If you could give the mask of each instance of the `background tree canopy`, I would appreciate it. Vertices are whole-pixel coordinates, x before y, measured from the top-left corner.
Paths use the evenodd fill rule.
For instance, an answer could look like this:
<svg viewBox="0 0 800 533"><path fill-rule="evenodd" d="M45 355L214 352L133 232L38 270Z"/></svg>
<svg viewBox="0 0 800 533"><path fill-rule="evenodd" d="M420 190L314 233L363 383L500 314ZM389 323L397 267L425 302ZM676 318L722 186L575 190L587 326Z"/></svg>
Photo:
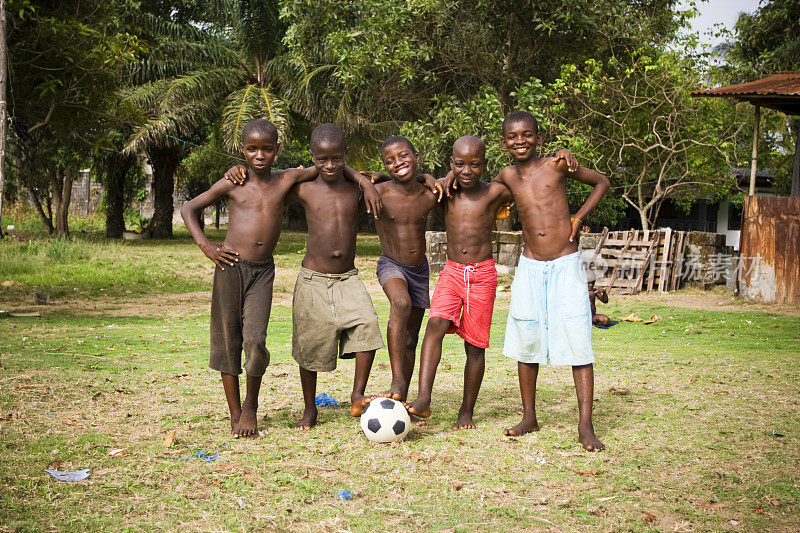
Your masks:
<svg viewBox="0 0 800 533"><path fill-rule="evenodd" d="M123 212L142 176L138 160L150 161L156 212L148 228L154 236L171 236L176 175L181 187L198 188L213 181L225 167L236 163L241 126L253 117L267 117L278 125L285 148L279 166L308 164L307 139L312 126L325 120L338 123L348 132L352 166L380 169L377 148L385 136L402 132L416 143L426 168L439 176L447 170L450 146L460 134L477 134L487 141L491 177L510 161L499 143L501 118L514 108L528 109L540 119L547 153L565 146L613 179L614 190L593 215L593 223L614 223L626 208L638 209L643 226L652 222L666 199L688 206L697 198L731 195L728 168L743 164L736 151L748 142L732 125L749 116L724 103L693 101L686 96L694 88L752 78L780 69L800 68L800 6L789 0L764 1L755 13L741 15L722 66L714 67L687 41L676 37L695 11L678 11L678 0L519 0L307 1L191 0L112 0L101 4L64 0L8 0L11 112L14 126L9 146L10 190L25 191L54 232L69 231L57 218L72 168L91 168L106 185L107 235L117 238L124 227ZM777 116L767 119L765 162L781 166L794 125ZM578 206L587 193L578 185L570 185L570 200ZM652 136L671 139L659 148Z"/></svg>

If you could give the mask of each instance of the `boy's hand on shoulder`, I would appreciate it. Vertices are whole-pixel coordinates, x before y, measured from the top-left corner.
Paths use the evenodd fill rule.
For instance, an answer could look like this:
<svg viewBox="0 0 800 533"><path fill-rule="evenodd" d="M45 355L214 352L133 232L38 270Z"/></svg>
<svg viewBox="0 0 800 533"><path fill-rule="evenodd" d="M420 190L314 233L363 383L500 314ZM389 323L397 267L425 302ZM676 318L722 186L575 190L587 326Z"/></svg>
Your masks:
<svg viewBox="0 0 800 533"><path fill-rule="evenodd" d="M557 164L559 160L563 160L566 164L567 168L567 172L571 174L577 171L579 167L576 156L567 150L562 148L556 154L553 158L552 161Z"/></svg>
<svg viewBox="0 0 800 533"><path fill-rule="evenodd" d="M243 166L237 165L232 167L225 172L224 178L227 180L232 182L237 185L241 186L245 184L248 178L246 169Z"/></svg>
<svg viewBox="0 0 800 533"><path fill-rule="evenodd" d="M458 183L454 174L451 170L443 179L443 186L446 194L448 198L452 197L452 193L458 188Z"/></svg>
<svg viewBox="0 0 800 533"><path fill-rule="evenodd" d="M234 250L229 248L223 243L217 243L210 241L206 243L199 245L204 254L221 269L225 271L225 265L232 266L237 262L239 253Z"/></svg>
<svg viewBox="0 0 800 533"><path fill-rule="evenodd" d="M364 200L366 205L367 213L371 213L375 219L378 219L383 207L382 199L380 195L373 184L371 183L365 183L363 187L364 191Z"/></svg>
<svg viewBox="0 0 800 533"><path fill-rule="evenodd" d="M431 175L426 173L421 175L423 182L427 188L431 190L437 198L437 202L441 202L444 196L444 187Z"/></svg>

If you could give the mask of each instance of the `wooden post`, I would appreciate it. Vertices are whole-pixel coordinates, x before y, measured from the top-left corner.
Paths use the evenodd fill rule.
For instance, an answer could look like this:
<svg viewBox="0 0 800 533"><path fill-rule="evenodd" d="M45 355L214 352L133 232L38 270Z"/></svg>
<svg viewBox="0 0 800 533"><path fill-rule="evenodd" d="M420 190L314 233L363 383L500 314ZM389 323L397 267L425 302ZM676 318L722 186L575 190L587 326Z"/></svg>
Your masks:
<svg viewBox="0 0 800 533"><path fill-rule="evenodd" d="M749 187L749 196L754 196L755 192L755 185L757 169L757 162L758 142L760 122L760 106L755 104L754 121L754 126L752 150L751 173Z"/></svg>
<svg viewBox="0 0 800 533"><path fill-rule="evenodd" d="M796 138L794 160L792 178L792 183L790 196L796 197L800 196L800 119L795 120Z"/></svg>
<svg viewBox="0 0 800 533"><path fill-rule="evenodd" d="M7 88L7 63L6 30L5 0L0 0L0 221L2 214L2 208L4 192L5 172L4 172L6 140L7 112L7 104L6 100ZM4 235L2 227L2 223L0 223L0 238Z"/></svg>

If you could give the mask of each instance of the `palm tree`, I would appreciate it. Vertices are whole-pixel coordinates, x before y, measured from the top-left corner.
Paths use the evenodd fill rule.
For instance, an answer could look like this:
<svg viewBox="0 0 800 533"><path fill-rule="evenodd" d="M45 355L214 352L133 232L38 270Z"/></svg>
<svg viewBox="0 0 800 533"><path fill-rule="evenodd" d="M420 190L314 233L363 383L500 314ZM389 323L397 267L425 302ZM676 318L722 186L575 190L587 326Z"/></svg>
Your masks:
<svg viewBox="0 0 800 533"><path fill-rule="evenodd" d="M264 117L276 124L284 142L288 138L289 107L285 99L276 94L268 66L281 51L281 26L278 19L277 1L220 0L210 4L190 25L151 14L140 15L151 31L151 52L131 75L135 83L125 93L126 100L141 111L140 120L125 146L127 151L147 153L153 167L154 192L156 205L151 230L153 237L171 236L172 198L175 171L185 153L183 140L195 139L201 128L210 122L218 125L225 149L234 154L238 149L242 125L253 118Z"/></svg>

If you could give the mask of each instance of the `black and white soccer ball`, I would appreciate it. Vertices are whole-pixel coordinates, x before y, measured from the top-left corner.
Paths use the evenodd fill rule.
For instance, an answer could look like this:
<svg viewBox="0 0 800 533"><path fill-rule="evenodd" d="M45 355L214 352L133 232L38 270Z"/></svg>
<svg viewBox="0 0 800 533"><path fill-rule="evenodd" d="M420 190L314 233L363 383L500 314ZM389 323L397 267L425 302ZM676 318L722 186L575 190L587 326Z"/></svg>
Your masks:
<svg viewBox="0 0 800 533"><path fill-rule="evenodd" d="M366 437L373 442L386 443L403 440L411 426L410 416L402 403L390 398L378 398L369 403L368 407L361 416L360 425Z"/></svg>

